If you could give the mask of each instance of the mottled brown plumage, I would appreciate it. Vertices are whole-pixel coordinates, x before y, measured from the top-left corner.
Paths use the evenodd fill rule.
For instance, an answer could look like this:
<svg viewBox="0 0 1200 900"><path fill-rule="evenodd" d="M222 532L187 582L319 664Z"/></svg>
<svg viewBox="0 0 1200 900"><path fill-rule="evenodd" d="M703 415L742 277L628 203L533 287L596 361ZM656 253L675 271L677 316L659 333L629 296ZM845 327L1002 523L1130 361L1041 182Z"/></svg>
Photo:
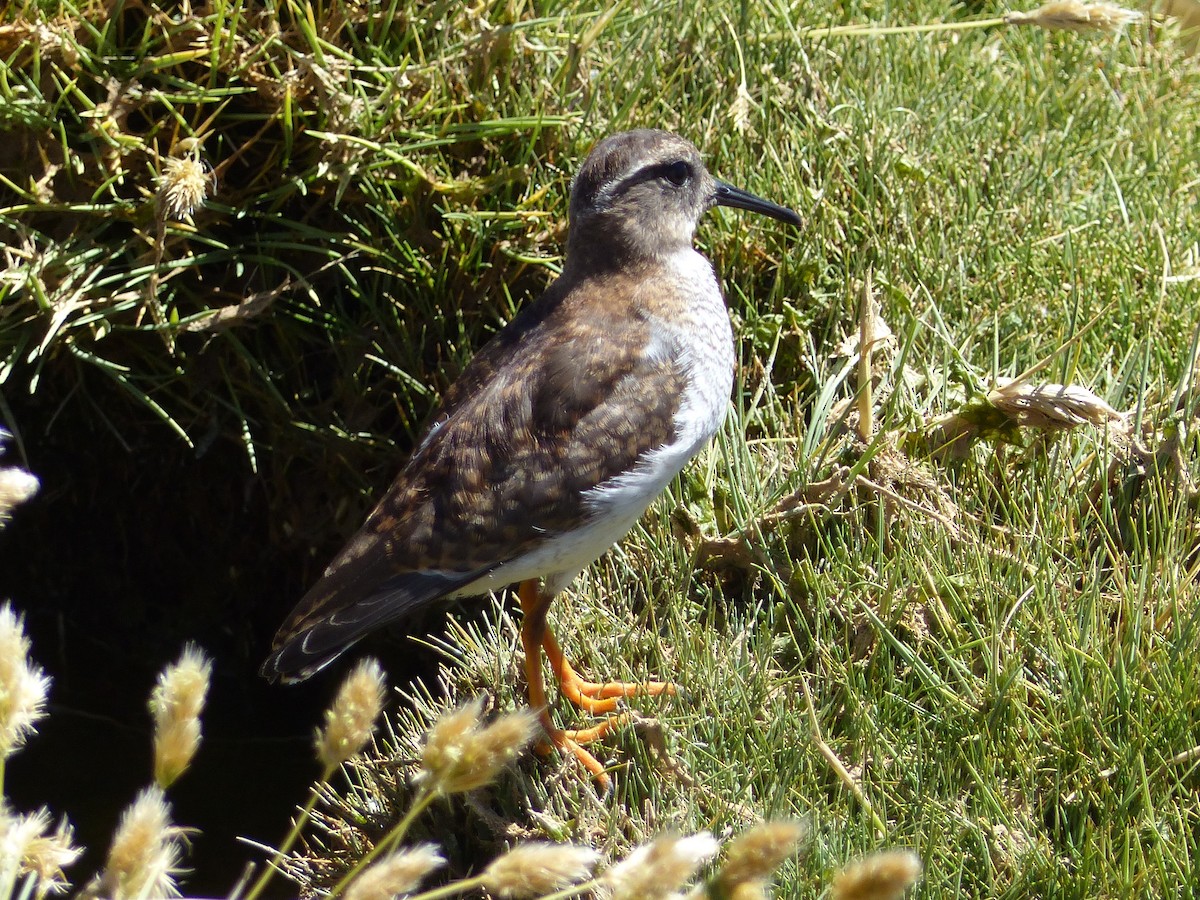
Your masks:
<svg viewBox="0 0 1200 900"><path fill-rule="evenodd" d="M648 340L646 323L613 309L605 300L618 283L589 276L577 280L564 276L478 354L454 383L418 447L383 499L301 602L279 634L269 664L281 674L303 673L326 654L377 628L515 558L543 540L547 532L569 531L585 521L584 492L631 468L642 454L665 443L672 434L684 376L675 361L647 359L640 349ZM395 594L394 577L433 570L444 577L422 586L438 593L416 592L414 602L380 609L380 599ZM340 613L335 643L311 642L293 665L288 643L334 613ZM361 628L355 628L349 612L362 603Z"/></svg>

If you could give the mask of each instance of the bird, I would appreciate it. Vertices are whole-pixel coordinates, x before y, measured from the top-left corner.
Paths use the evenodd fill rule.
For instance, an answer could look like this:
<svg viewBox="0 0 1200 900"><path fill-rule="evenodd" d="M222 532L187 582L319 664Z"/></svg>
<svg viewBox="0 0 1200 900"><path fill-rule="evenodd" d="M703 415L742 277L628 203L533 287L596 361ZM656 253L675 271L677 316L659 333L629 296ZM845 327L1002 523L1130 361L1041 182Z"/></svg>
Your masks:
<svg viewBox="0 0 1200 900"><path fill-rule="evenodd" d="M475 355L448 389L404 467L369 516L283 622L261 671L272 682L308 679L366 635L441 600L481 595L515 584L522 614L521 638L530 707L538 712L547 747L575 755L603 790L611 783L603 765L585 748L625 720L617 712L628 695L674 693L669 682L586 682L567 661L547 622L551 602L580 572L623 538L668 483L722 426L734 382L735 350L731 321L712 263L693 247L699 219L715 205L743 209L797 226L803 222L795 212L711 176L692 142L664 130L638 129L609 135L595 145L571 182L565 259L559 277ZM563 697L589 713L607 717L591 729L563 730L552 721L542 671L543 651Z"/></svg>

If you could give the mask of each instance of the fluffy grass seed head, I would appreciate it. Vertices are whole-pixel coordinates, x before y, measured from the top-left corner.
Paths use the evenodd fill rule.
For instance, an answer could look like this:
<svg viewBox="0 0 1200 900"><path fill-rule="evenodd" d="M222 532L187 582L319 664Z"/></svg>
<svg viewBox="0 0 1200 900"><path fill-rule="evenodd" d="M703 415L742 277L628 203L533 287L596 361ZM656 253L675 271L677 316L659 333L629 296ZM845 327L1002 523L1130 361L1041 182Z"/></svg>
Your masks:
<svg viewBox="0 0 1200 900"><path fill-rule="evenodd" d="M1032 25L1050 30L1066 30L1077 32L1101 31L1108 34L1118 34L1127 26L1142 19L1142 13L1106 2L1086 3L1079 0L1052 0L1031 12L1011 12L1004 16L1005 23L1011 25Z"/></svg>
<svg viewBox="0 0 1200 900"><path fill-rule="evenodd" d="M387 900L413 892L430 873L444 864L445 860L438 851L437 847L431 844L423 844L395 852L376 861L351 882L346 892L346 900Z"/></svg>
<svg viewBox="0 0 1200 900"><path fill-rule="evenodd" d="M104 870L87 893L115 900L150 897L172 897L180 895L176 883L182 851L182 832L170 823L170 809L160 788L152 786L143 790L123 814L109 851Z"/></svg>
<svg viewBox="0 0 1200 900"><path fill-rule="evenodd" d="M489 724L482 724L483 698L478 698L440 717L430 729L421 752L421 769L415 779L438 793L453 794L474 790L493 781L500 771L521 753L532 739L537 725L536 715L527 709L501 715Z"/></svg>
<svg viewBox="0 0 1200 900"><path fill-rule="evenodd" d="M177 662L169 666L160 674L157 685L152 692L149 706L154 721L155 781L162 788L167 788L187 769L199 745L201 736L200 716L204 708L212 673L212 663L198 647L188 644Z"/></svg>
<svg viewBox="0 0 1200 900"><path fill-rule="evenodd" d="M764 885L783 862L797 853L809 835L809 827L802 822L791 819L763 823L751 829L731 842L727 848L726 859L714 881L718 896L747 897L765 895Z"/></svg>
<svg viewBox="0 0 1200 900"><path fill-rule="evenodd" d="M518 900L540 897L587 879L600 858L600 854L593 848L541 842L530 842L516 847L493 861L481 874L483 885L490 894L503 900Z"/></svg>
<svg viewBox="0 0 1200 900"><path fill-rule="evenodd" d="M720 850L720 843L707 831L688 836L662 835L649 844L638 847L623 860L609 869L603 876L602 895L611 900L663 900L671 896Z"/></svg>
<svg viewBox="0 0 1200 900"><path fill-rule="evenodd" d="M834 879L830 891L831 900L899 900L907 889L919 879L922 869L920 858L912 850L890 850L872 854L849 864Z"/></svg>
<svg viewBox="0 0 1200 900"><path fill-rule="evenodd" d="M0 468L0 526L6 521L12 509L30 499L39 489L39 480L28 472L15 468ZM12 435L0 428L0 456L4 451L4 443Z"/></svg>
<svg viewBox="0 0 1200 900"><path fill-rule="evenodd" d="M6 521L12 509L33 497L39 487L39 481L35 476L21 469L13 468L0 468L0 522Z"/></svg>
<svg viewBox="0 0 1200 900"><path fill-rule="evenodd" d="M370 739L377 719L383 707L385 686L384 674L377 660L365 658L345 678L333 703L325 713L325 726L316 732L317 755L323 766L331 770L350 759L362 750Z"/></svg>
<svg viewBox="0 0 1200 900"><path fill-rule="evenodd" d="M6 601L0 608L0 760L5 759L21 747L28 735L35 731L34 724L45 715L44 708L50 682L43 670L33 664L29 657L31 646L25 633L23 620Z"/></svg>
<svg viewBox="0 0 1200 900"><path fill-rule="evenodd" d="M203 203L207 195L210 177L208 170L196 156L189 154L177 157L169 157L164 160L162 170L158 178L157 195L161 214L166 218L176 220L189 218L197 207Z"/></svg>
<svg viewBox="0 0 1200 900"><path fill-rule="evenodd" d="M762 881L743 882L726 891L715 882L704 883L697 885L684 896L683 900L771 900L771 895L768 891L767 883Z"/></svg>
<svg viewBox="0 0 1200 900"><path fill-rule="evenodd" d="M64 817L55 831L50 832L51 816L45 807L27 815L12 815L0 806L0 873L15 873L33 877L33 896L37 898L65 892L70 886L63 871L78 858L82 850L72 844L73 830Z"/></svg>

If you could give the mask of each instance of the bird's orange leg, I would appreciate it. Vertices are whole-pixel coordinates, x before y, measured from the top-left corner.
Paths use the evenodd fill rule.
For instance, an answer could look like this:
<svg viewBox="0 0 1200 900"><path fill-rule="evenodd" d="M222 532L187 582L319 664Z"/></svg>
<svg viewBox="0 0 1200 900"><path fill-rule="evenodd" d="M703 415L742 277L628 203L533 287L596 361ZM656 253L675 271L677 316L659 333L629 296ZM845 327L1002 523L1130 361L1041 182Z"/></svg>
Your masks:
<svg viewBox="0 0 1200 900"><path fill-rule="evenodd" d="M536 710L550 745L562 751L572 753L595 778L602 791L607 792L612 783L599 760L581 745L603 738L613 728L625 722L627 717L622 715L611 716L596 726L588 729L566 730L558 728L551 718L542 674L540 655L547 635L546 616L552 596L544 596L536 579L520 583L518 593L523 613L521 633L530 706ZM549 747L538 748L548 751Z"/></svg>

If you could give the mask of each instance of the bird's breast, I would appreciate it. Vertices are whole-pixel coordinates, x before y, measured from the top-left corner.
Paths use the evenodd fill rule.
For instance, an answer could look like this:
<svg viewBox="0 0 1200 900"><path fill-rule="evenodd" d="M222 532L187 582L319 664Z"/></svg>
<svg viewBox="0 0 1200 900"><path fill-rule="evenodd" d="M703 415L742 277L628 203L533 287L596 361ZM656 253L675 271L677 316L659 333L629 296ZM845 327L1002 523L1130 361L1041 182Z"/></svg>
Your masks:
<svg viewBox="0 0 1200 900"><path fill-rule="evenodd" d="M594 510L618 518L635 520L681 469L719 430L726 414L733 382L734 350L730 319L711 264L702 255L690 250L669 260L668 290L659 289L643 304L651 330L651 352L667 354L684 374L683 390L675 411L673 439L643 455L634 468L603 483L590 491L586 501ZM647 294L656 290L653 282L647 286Z"/></svg>
<svg viewBox="0 0 1200 900"><path fill-rule="evenodd" d="M675 420L681 441L692 446L689 458L719 429L727 410L732 386L735 361L732 329L727 308L713 269L708 260L693 250L674 255L670 261L676 297L670 310L659 316L656 325L686 374L685 388Z"/></svg>

